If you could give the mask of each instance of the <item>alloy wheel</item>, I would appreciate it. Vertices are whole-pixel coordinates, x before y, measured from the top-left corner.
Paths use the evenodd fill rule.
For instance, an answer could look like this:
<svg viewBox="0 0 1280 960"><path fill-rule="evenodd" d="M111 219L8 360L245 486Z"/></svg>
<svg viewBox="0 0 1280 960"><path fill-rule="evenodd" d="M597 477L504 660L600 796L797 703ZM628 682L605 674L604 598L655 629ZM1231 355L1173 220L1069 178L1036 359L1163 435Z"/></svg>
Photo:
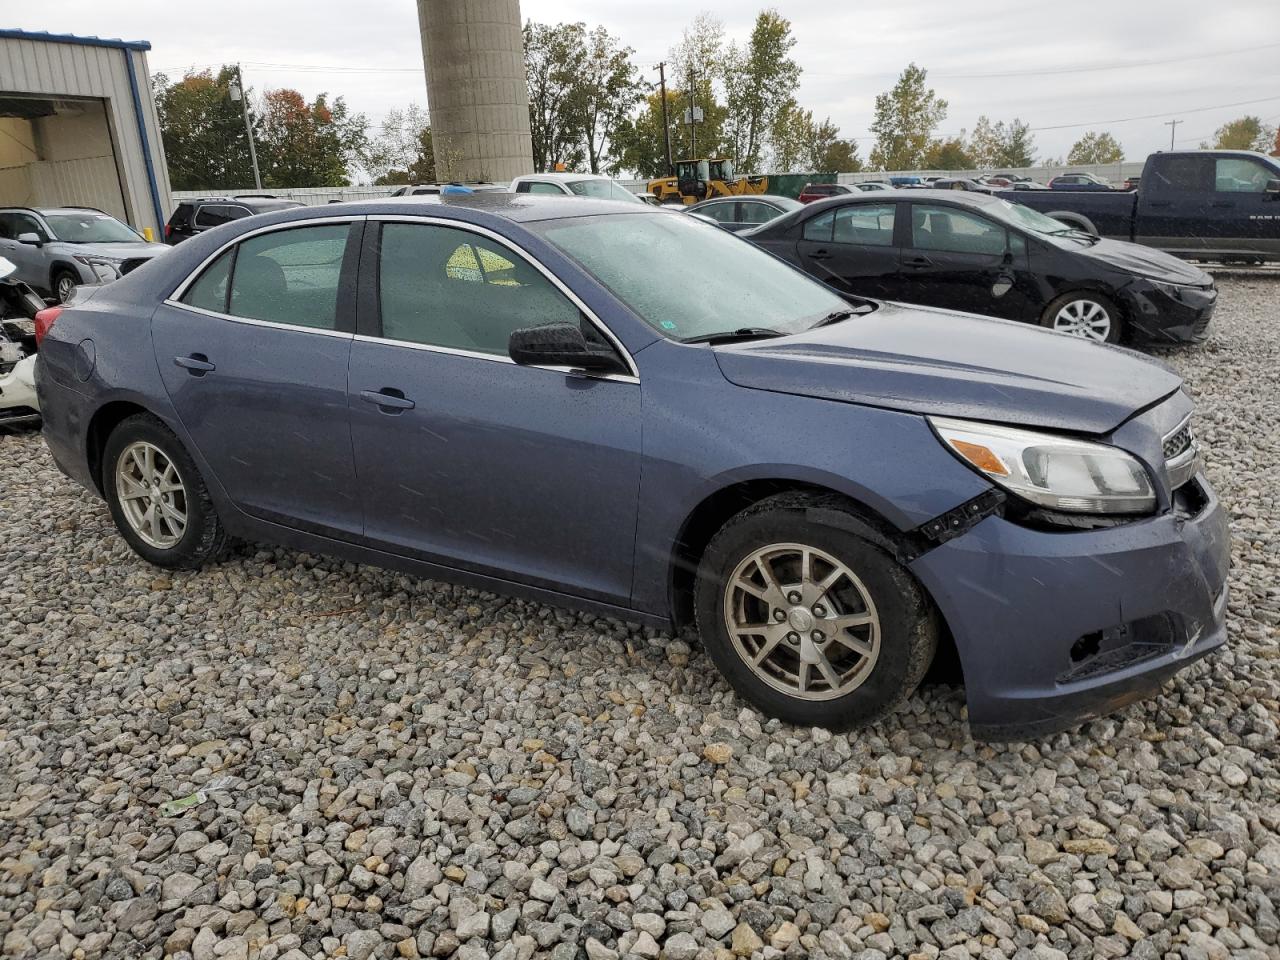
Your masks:
<svg viewBox="0 0 1280 960"><path fill-rule="evenodd" d="M70 297L76 285L75 281L68 275L62 275L57 282L56 294L60 303L66 303Z"/></svg>
<svg viewBox="0 0 1280 960"><path fill-rule="evenodd" d="M871 673L880 653L881 633L879 617L868 589L849 567L826 552L805 544L781 543L758 548L741 561L724 588L724 618L734 649L760 680L787 695L807 700L828 700L847 695L864 683Z"/></svg>
<svg viewBox="0 0 1280 960"><path fill-rule="evenodd" d="M117 460L115 472L116 491L124 517L134 532L147 544L158 549L171 549L181 540L187 526L187 499L185 486L175 465L160 448L146 441L139 441L126 446Z"/></svg>
<svg viewBox="0 0 1280 960"><path fill-rule="evenodd" d="M1077 299L1064 304L1054 318L1052 329L1068 335L1105 343L1111 332L1112 320L1107 310L1096 301L1085 299Z"/></svg>

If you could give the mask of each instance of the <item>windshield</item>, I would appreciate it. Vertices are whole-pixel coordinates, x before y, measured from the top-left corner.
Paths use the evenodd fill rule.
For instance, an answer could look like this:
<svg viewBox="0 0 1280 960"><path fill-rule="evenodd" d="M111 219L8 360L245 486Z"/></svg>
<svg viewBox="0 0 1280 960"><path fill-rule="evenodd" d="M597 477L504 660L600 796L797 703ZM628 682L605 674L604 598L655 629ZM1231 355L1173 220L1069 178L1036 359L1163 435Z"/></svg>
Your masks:
<svg viewBox="0 0 1280 960"><path fill-rule="evenodd" d="M643 204L643 200L620 184L606 179L586 179L568 182L569 189L576 195L585 197L607 199L613 199Z"/></svg>
<svg viewBox="0 0 1280 960"><path fill-rule="evenodd" d="M544 222L533 226L551 243L579 263L652 327L670 338L682 340L730 332L748 327L786 333L803 331L834 312L849 310L849 304L821 284L730 233L694 219L656 212L649 214L626 214Z"/></svg>
<svg viewBox="0 0 1280 960"><path fill-rule="evenodd" d="M129 227L107 214L91 212L44 214L54 238L68 243L141 243L146 241Z"/></svg>

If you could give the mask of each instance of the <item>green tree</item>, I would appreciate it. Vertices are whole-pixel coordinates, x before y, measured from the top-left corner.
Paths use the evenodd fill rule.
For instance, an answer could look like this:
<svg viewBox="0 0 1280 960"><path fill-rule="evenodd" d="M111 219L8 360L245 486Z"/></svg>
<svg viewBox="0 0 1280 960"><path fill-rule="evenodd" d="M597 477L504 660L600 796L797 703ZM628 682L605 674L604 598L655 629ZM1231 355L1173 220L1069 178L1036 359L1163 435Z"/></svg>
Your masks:
<svg viewBox="0 0 1280 960"><path fill-rule="evenodd" d="M892 89L875 97L875 117L870 129L878 138L870 157L873 167L888 170L919 169L933 137L933 132L946 117L948 103L926 86L927 72L913 63L906 68Z"/></svg>
<svg viewBox="0 0 1280 960"><path fill-rule="evenodd" d="M407 108L390 110L375 134L371 138L362 165L375 184L386 185L432 182L437 180L428 114L420 105L410 104Z"/></svg>
<svg viewBox="0 0 1280 960"><path fill-rule="evenodd" d="M667 175L665 144L662 122L661 93L655 89L643 98L640 110L633 116L622 120L613 138L613 151L608 169L611 174L616 175L624 171L634 172L637 177L647 180ZM682 95L676 91L667 90L667 109L670 120L674 122L682 109ZM680 151L676 133L680 128L672 126L673 152Z"/></svg>
<svg viewBox="0 0 1280 960"><path fill-rule="evenodd" d="M1277 131L1264 125L1259 117L1250 115L1236 119L1225 124L1216 131L1215 136L1214 149L1247 150L1266 152L1274 145Z"/></svg>
<svg viewBox="0 0 1280 960"><path fill-rule="evenodd" d="M170 82L165 74L156 74L152 80L159 123L171 184L175 190L227 190L252 186L253 178L246 132L240 104L230 99L230 84L236 75L234 67L223 65L215 76L211 71L187 72L180 81Z"/></svg>
<svg viewBox="0 0 1280 960"><path fill-rule="evenodd" d="M561 163L569 167L580 166L585 156L582 132L584 128L583 103L579 73L587 57L587 39L585 26L580 23L549 25L528 21L523 28L534 168L542 172L553 170Z"/></svg>
<svg viewBox="0 0 1280 960"><path fill-rule="evenodd" d="M726 57L723 23L704 11L683 32L681 40L667 55L672 68L669 74L669 86L683 82L684 86L677 100L677 109L671 113L673 158L677 160L696 152L699 156L717 156L732 152L723 133L728 113L717 92L717 87L723 85ZM703 111L703 120L693 126L683 123L685 112L692 105Z"/></svg>
<svg viewBox="0 0 1280 960"><path fill-rule="evenodd" d="M338 97L330 104L327 94L321 93L309 104L297 90L280 89L267 92L264 96L255 131L258 145L258 157L264 186L292 188L349 185L352 171L368 152L367 119L361 114L350 114L342 97Z"/></svg>
<svg viewBox="0 0 1280 960"><path fill-rule="evenodd" d="M631 58L633 49L623 46L602 27L597 27L586 37L585 56L578 73L578 89L576 95L580 105L581 134L591 172L599 173L612 147L617 131L643 95L643 85Z"/></svg>
<svg viewBox="0 0 1280 960"><path fill-rule="evenodd" d="M1029 124L1015 117L1004 129L1001 137L1002 147L1001 166L1013 168L1025 168L1033 166L1035 161L1035 141Z"/></svg>
<svg viewBox="0 0 1280 960"><path fill-rule="evenodd" d="M793 95L799 83L800 68L790 54L796 43L792 35L790 22L770 8L758 13L749 41L744 48L732 44L725 58L723 75L728 115L725 133L738 166L745 170L756 170L760 165L764 146L784 105L793 103Z"/></svg>
<svg viewBox="0 0 1280 960"><path fill-rule="evenodd" d="M1123 159L1123 150L1121 146L1110 133L1090 131L1074 143L1067 156L1067 164L1074 165L1106 164L1118 162Z"/></svg>
<svg viewBox="0 0 1280 960"><path fill-rule="evenodd" d="M770 167L777 172L805 171L822 172L855 172L862 169L855 142L841 138L837 127L828 119L816 123L811 112L802 108L793 100L787 100L779 109L772 128Z"/></svg>
<svg viewBox="0 0 1280 960"><path fill-rule="evenodd" d="M1021 168L1031 166L1034 162L1034 138L1027 123L1016 118L1007 124L1003 120L993 124L984 114L978 120L970 137L967 151L977 168L986 169L1001 167Z"/></svg>
<svg viewBox="0 0 1280 960"><path fill-rule="evenodd" d="M935 170L963 170L974 169L977 165L972 155L967 151L963 136L932 141L925 155L922 169Z"/></svg>

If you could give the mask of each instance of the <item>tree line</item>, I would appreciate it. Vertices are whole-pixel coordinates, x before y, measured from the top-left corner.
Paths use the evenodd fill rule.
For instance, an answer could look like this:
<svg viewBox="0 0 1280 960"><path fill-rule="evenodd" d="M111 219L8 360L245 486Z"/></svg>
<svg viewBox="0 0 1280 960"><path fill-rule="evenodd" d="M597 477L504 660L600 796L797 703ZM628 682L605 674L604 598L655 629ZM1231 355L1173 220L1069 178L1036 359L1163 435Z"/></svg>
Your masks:
<svg viewBox="0 0 1280 960"><path fill-rule="evenodd" d="M650 179L667 173L666 134L670 134L673 157L726 156L744 172L1026 168L1038 162L1033 127L1019 117L1005 120L979 116L971 131L941 135L950 104L928 85L927 70L910 63L891 88L876 96L871 147L864 161L856 139L844 137L829 117L819 119L796 99L803 70L792 55L796 44L790 21L773 9L760 10L745 43L728 40L722 22L705 12L696 17L667 56L665 98L657 76L635 64L634 50L602 28L579 23L525 23L524 40L534 168L541 171L563 168ZM276 88L256 98L246 89L264 188L344 186L358 180L384 185L449 180L459 159L434 145L427 111L414 104L392 110L377 124L348 108L343 97L321 94L309 102L296 90ZM226 64L218 71L192 71L175 81L160 73L152 79L171 181L178 190L218 189L252 184L247 134L239 102L230 97L237 69ZM1227 122L1204 147L1280 152L1280 133L1253 115ZM1043 158L1044 166L1115 163L1124 157L1122 145L1107 131L1086 131L1063 158Z"/></svg>

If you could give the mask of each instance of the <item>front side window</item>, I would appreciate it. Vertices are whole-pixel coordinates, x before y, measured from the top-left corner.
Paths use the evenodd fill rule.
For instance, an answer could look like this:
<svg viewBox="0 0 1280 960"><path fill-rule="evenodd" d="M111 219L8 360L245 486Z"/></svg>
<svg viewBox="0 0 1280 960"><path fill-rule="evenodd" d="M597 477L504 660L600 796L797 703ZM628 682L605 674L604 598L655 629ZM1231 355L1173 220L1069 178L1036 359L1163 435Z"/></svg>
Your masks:
<svg viewBox="0 0 1280 960"><path fill-rule="evenodd" d="M803 331L834 312L848 310L848 304L827 287L727 231L709 229L690 218L658 212L581 217L530 224L544 238L581 265L652 328L673 339L689 339L733 331L746 326L765 328L785 334ZM690 264L715 264L715 270L690 270ZM653 277L664 277L663 283L653 283Z"/></svg>
<svg viewBox="0 0 1280 960"><path fill-rule="evenodd" d="M1215 192L1265 193L1269 181L1280 176L1256 160L1249 158L1217 158L1215 162Z"/></svg>
<svg viewBox="0 0 1280 960"><path fill-rule="evenodd" d="M0 237L15 240L20 236L27 233L34 233L43 241L49 240L47 234L37 219L29 215L18 212L0 213Z"/></svg>
<svg viewBox="0 0 1280 960"><path fill-rule="evenodd" d="M832 239L835 216L835 211L829 211L810 219L803 226L803 239L818 242L830 242Z"/></svg>
<svg viewBox="0 0 1280 960"><path fill-rule="evenodd" d="M780 212L766 203L751 201L741 201L739 205L739 222L753 224L763 224L777 217Z"/></svg>
<svg viewBox="0 0 1280 960"><path fill-rule="evenodd" d="M395 340L506 357L511 333L520 328L556 323L582 323L585 334L589 325L577 307L536 268L505 246L469 231L438 225L389 223L382 227L378 274L378 285L383 337Z"/></svg>
<svg viewBox="0 0 1280 960"><path fill-rule="evenodd" d="M893 241L896 204L858 204L839 208L836 212L833 242L870 246L893 246Z"/></svg>
<svg viewBox="0 0 1280 960"><path fill-rule="evenodd" d="M252 237L239 244L232 272L227 312L233 316L269 322L326 330L336 330L338 290L350 227L346 224L328 224L280 230Z"/></svg>
<svg viewBox="0 0 1280 960"><path fill-rule="evenodd" d="M913 248L932 251L992 255L1002 255L1007 247L1007 236L1004 228L983 217L953 208L915 204L913 211L912 228Z"/></svg>
<svg viewBox="0 0 1280 960"><path fill-rule="evenodd" d="M714 203L698 208L697 212L720 223L731 223L735 222L734 210L735 202Z"/></svg>

